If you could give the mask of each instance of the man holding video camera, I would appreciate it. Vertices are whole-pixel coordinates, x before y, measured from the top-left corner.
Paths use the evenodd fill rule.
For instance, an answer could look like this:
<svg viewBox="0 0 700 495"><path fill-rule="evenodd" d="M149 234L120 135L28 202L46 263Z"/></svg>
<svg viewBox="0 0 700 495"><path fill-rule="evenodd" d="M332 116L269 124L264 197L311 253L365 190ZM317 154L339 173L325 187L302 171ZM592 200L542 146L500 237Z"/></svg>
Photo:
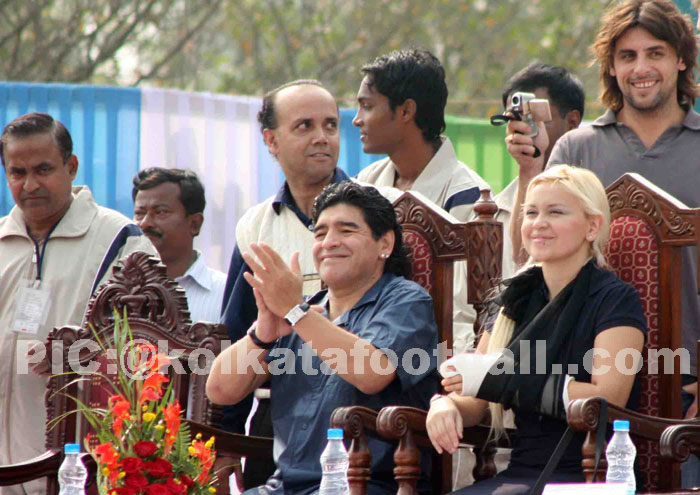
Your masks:
<svg viewBox="0 0 700 495"><path fill-rule="evenodd" d="M502 100L507 115L512 115L512 97L519 93L529 93L536 98L548 102L550 119L544 123L550 143L543 151L544 161L541 166L547 161L555 144L561 136L570 130L578 128L584 113L585 93L581 81L566 68L538 62L534 62L513 75L506 84L502 93ZM517 177L494 198L499 208L496 218L504 224L503 279L515 274L517 267L513 260L509 231L510 221L516 199L518 184ZM542 121L535 117L533 121Z"/></svg>
<svg viewBox="0 0 700 495"><path fill-rule="evenodd" d="M689 21L670 0L626 0L607 11L592 48L600 65L601 99L609 110L589 127L570 132L557 141L547 165L564 163L584 167L594 171L606 187L625 172L636 172L691 207L700 207L700 185L697 180L700 163L700 115L692 109L699 92L695 74L698 53L696 36ZM692 247L683 251L682 345L689 351L691 374L697 371L697 341L700 336L700 301L697 284L697 254ZM528 126L524 122L510 121L506 141L509 151L519 163L518 190L514 212L518 212L528 183L541 169L544 157L533 157L535 147L546 149L549 141L544 124L539 126L539 134L533 139L521 133L527 132ZM697 409L697 376L684 374L684 410L686 417L693 417ZM519 215L511 225L514 259L522 261L520 230L521 219Z"/></svg>

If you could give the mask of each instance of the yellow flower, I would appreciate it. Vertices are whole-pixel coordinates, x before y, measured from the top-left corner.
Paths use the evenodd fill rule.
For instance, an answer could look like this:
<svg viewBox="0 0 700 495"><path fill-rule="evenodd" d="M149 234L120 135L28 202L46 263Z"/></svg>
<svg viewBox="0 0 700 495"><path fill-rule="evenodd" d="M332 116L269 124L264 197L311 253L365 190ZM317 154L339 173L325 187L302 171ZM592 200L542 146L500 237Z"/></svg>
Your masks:
<svg viewBox="0 0 700 495"><path fill-rule="evenodd" d="M156 414L149 412L143 414L143 421L146 422L150 422L156 419Z"/></svg>
<svg viewBox="0 0 700 495"><path fill-rule="evenodd" d="M148 410L148 406L147 405L143 405L142 407L142 411L145 412L149 411Z"/></svg>
<svg viewBox="0 0 700 495"><path fill-rule="evenodd" d="M155 430L156 429L160 431L162 431L165 427L164 425L160 424L159 424L155 426Z"/></svg>
<svg viewBox="0 0 700 495"><path fill-rule="evenodd" d="M118 478L121 479L125 477L126 475L126 473L125 472L121 472L118 474Z"/></svg>
<svg viewBox="0 0 700 495"><path fill-rule="evenodd" d="M209 493L216 493L216 488L212 487L209 487L208 489Z"/></svg>
<svg viewBox="0 0 700 495"><path fill-rule="evenodd" d="M103 476L109 476L110 470L108 467L104 467L103 466L102 471Z"/></svg>
<svg viewBox="0 0 700 495"><path fill-rule="evenodd" d="M188 449L189 454L192 456L194 456L196 452L197 451L193 448L195 447L190 446Z"/></svg>
<svg viewBox="0 0 700 495"><path fill-rule="evenodd" d="M202 439L202 435L201 433L197 433L195 438L198 440L201 440Z"/></svg>
<svg viewBox="0 0 700 495"><path fill-rule="evenodd" d="M213 435L205 444L205 447L209 449L211 449L212 448L214 444L215 438Z"/></svg>

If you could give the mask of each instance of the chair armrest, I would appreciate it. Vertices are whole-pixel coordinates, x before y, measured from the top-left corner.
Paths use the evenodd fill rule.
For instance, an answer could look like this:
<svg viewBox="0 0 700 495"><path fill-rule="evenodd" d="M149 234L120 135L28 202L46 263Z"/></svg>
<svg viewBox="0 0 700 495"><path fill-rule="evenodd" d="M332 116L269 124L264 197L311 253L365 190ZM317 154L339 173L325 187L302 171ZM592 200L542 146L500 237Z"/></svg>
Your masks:
<svg viewBox="0 0 700 495"><path fill-rule="evenodd" d="M601 458L597 473L593 473L595 462L595 433L598 428L600 408L603 399L599 397L573 400L568 406L567 421L570 427L575 430L588 432L582 448L582 466L587 482L592 482L594 478L602 481L607 465L606 459ZM611 424L614 420L621 419L628 420L630 424L630 432L638 437L654 442L659 443L664 432L667 428L677 425L699 425L700 421L696 419L690 420L685 420L669 418L662 418L641 414L625 408L607 403L607 422ZM674 458L673 445L668 446L672 448L668 456L661 455L663 459ZM671 443L674 433L669 433ZM683 448L679 443L678 447Z"/></svg>
<svg viewBox="0 0 700 495"><path fill-rule="evenodd" d="M691 453L700 456L700 419L695 419L695 424L679 424L667 427L663 432L660 438L660 452L663 457L670 458L677 462L684 462Z"/></svg>
<svg viewBox="0 0 700 495"><path fill-rule="evenodd" d="M0 486L10 486L38 479L52 475L56 475L62 461L63 455L61 451L56 449L52 449L45 452L39 456L23 462L9 465L0 466Z"/></svg>
<svg viewBox="0 0 700 495"><path fill-rule="evenodd" d="M233 433L200 423L191 421L187 421L193 436L199 433L206 438L214 436L216 440L215 443L217 452L225 453L234 456L268 459L272 459L273 455L273 438L242 435Z"/></svg>
<svg viewBox="0 0 700 495"><path fill-rule="evenodd" d="M347 474L350 491L350 495L363 495L367 493L367 484L370 480L371 470L371 453L367 444L366 431L375 432L378 412L361 406L350 406L336 409L331 416L330 427L341 428L345 431L345 439L350 439L349 458L349 466Z"/></svg>
<svg viewBox="0 0 700 495"><path fill-rule="evenodd" d="M611 424L614 420L621 419L628 420L630 424L630 432L640 437L650 440L659 441L664 431L670 426L682 424L695 425L700 424L700 420L696 419L686 420L659 417L644 415L628 409L608 403L607 408L607 422ZM575 430L591 432L597 431L601 401L600 396L586 399L578 399L571 402L568 407L567 422Z"/></svg>
<svg viewBox="0 0 700 495"><path fill-rule="evenodd" d="M394 473L399 486L399 493L411 495L417 493L417 481L420 475L420 447L433 449L426 428L427 411L415 408L398 406L390 406L382 409L377 418L377 432L384 437L400 440L394 456L395 466ZM477 463L474 469L476 480L496 475L496 469L493 461L494 447L510 448L512 439L516 433L512 430L507 430L505 435L495 442L488 442L490 429L487 425L477 425L463 429L461 444L474 446L477 457ZM433 485L438 486L437 493L450 492L452 459L449 455L438 456L435 452L433 463L433 477L440 475L443 479L433 479Z"/></svg>

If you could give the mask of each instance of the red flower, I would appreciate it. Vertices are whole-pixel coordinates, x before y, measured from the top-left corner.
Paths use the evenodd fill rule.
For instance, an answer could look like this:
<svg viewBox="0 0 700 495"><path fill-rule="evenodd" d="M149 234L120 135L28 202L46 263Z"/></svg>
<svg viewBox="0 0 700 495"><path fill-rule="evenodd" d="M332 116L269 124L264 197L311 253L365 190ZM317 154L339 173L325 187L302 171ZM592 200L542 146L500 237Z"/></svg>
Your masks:
<svg viewBox="0 0 700 495"><path fill-rule="evenodd" d="M149 374L149 376L145 379L140 397L139 398L139 403L142 404L148 401L154 401L160 399L162 395L162 384L166 383L170 380L165 376L156 371Z"/></svg>
<svg viewBox="0 0 700 495"><path fill-rule="evenodd" d="M143 461L137 457L127 457L122 459L120 463L121 470L127 474L132 473L137 473L142 469L143 465Z"/></svg>
<svg viewBox="0 0 700 495"><path fill-rule="evenodd" d="M98 458L98 462L102 465L107 466L110 470L117 467L118 459L118 454L115 450L112 444L108 443L102 443L96 447L94 451Z"/></svg>
<svg viewBox="0 0 700 495"><path fill-rule="evenodd" d="M187 475L181 472L180 477L180 481L188 488L194 486L194 481Z"/></svg>
<svg viewBox="0 0 700 495"><path fill-rule="evenodd" d="M172 467L171 463L161 458L157 458L152 461L148 462L144 462L143 466L147 473L152 476L158 478L162 478L167 477L172 475Z"/></svg>
<svg viewBox="0 0 700 495"><path fill-rule="evenodd" d="M170 491L165 484L157 483L153 483L148 486L145 490L146 495L170 495Z"/></svg>
<svg viewBox="0 0 700 495"><path fill-rule="evenodd" d="M181 413L181 409L178 401L176 400L173 404L169 404L163 408L163 414L166 424L166 432L165 441L166 453L174 443L176 439L178 431L180 427L181 419L180 415Z"/></svg>
<svg viewBox="0 0 700 495"><path fill-rule="evenodd" d="M164 483L169 490L172 495L185 495L187 487L183 482L178 482L172 478L168 478Z"/></svg>
<svg viewBox="0 0 700 495"><path fill-rule="evenodd" d="M145 490L149 486L149 482L147 478L143 474L139 473L132 473L125 476L124 481L124 485L128 487L133 488L136 492L140 492Z"/></svg>
<svg viewBox="0 0 700 495"><path fill-rule="evenodd" d="M127 486L125 486L121 487L115 488L109 491L109 495L136 495L137 491L132 488Z"/></svg>
<svg viewBox="0 0 700 495"><path fill-rule="evenodd" d="M135 443L133 447L137 455L142 458L148 457L156 453L158 449L157 445L153 442L149 441L140 441Z"/></svg>
<svg viewBox="0 0 700 495"><path fill-rule="evenodd" d="M121 437L121 433L124 419L129 419L131 404L120 395L116 395L109 398L110 411L114 418L113 423L113 431L118 438Z"/></svg>

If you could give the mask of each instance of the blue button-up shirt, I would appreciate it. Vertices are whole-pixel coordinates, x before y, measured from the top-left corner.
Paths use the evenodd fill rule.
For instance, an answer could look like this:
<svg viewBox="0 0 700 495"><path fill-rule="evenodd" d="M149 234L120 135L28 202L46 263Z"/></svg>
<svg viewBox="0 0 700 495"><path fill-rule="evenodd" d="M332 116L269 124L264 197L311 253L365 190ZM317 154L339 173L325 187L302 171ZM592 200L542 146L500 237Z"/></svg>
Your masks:
<svg viewBox="0 0 700 495"><path fill-rule="evenodd" d="M331 373L327 366L295 332L285 337L266 356L271 376L271 402L274 433L274 454L278 470L261 491L276 494L308 494L318 489L321 476L320 456L327 442L326 433L332 412L338 407L356 405L367 407L377 411L387 405L403 405L427 409L430 398L438 389L436 348L438 338L432 300L425 290L417 284L393 274L384 274L354 307L336 319L335 323L370 343L378 349L388 349L385 353L392 359L392 352L396 357L396 379L380 392L372 395L364 394L337 374ZM393 445L370 435L367 441L373 458L369 494L392 494L397 491L393 479ZM320 291L309 301L313 304L323 303L327 291Z"/></svg>
<svg viewBox="0 0 700 495"><path fill-rule="evenodd" d="M236 245L231 259L223 297L223 304L221 322L225 324L230 339L233 343L245 336L246 332L257 317L257 308L251 285L244 279L243 274L251 271L243 259L241 247ZM233 406L226 407L222 426L226 430L238 433L243 433L246 420L252 405L252 395ZM312 229L312 219L308 218L297 206L286 181L276 195L272 203L272 207L278 216L282 207L287 208L294 212L299 221L308 228ZM350 179L341 168L336 168L332 183L337 183ZM249 246L243 246L244 250Z"/></svg>

